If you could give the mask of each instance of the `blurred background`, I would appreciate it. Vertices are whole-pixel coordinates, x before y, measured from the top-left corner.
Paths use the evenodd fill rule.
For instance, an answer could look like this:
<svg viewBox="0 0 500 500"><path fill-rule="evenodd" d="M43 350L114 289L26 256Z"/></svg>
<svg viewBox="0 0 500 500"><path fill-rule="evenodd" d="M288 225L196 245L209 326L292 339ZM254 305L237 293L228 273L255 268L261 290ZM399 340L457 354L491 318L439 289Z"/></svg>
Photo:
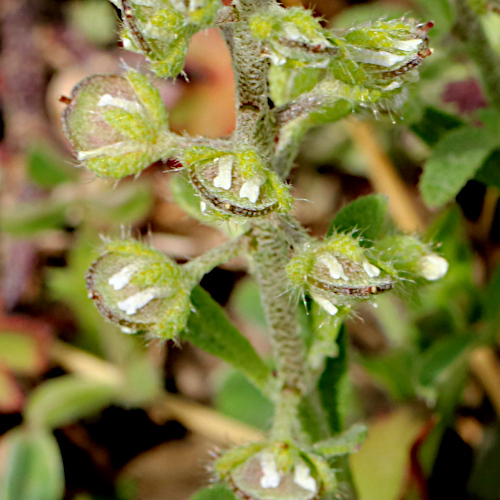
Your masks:
<svg viewBox="0 0 500 500"><path fill-rule="evenodd" d="M123 334L101 318L85 291L85 272L99 251L100 235L119 236L123 226L182 263L223 242L226 237L214 227L200 225L174 201L175 162L151 165L137 180L127 179L114 184L79 169L60 127L61 96L69 96L74 85L91 74L121 72L126 65L148 71L143 58L118 48L119 13L107 0L2 0L0 7L0 248L2 265L0 309L0 478L13 473L35 495L14 500L186 500L208 480L209 449L247 442L268 427L273 407L237 372L189 344L161 343ZM447 278L417 294L379 297L377 309L366 305L347 324L351 365L343 397L347 422L369 422L370 435L362 451L352 459L361 500L500 500L500 368L498 363L500 210L498 206L500 154L497 150L451 204L436 212L424 207L417 185L425 161L443 133L464 123L477 124L477 112L487 106L474 66L453 34L447 0L381 1L316 0L306 4L332 28L341 29L370 20L407 15L436 23L429 35L435 53L422 64L421 81L410 90L410 98L399 114L374 117L369 112L309 132L290 178L297 200L294 213L313 235L323 236L338 208L361 195L377 192L390 196L389 208L395 224L404 231L423 233L451 263ZM154 80L168 109L173 130L217 138L231 133L234 125L232 70L227 50L217 30L208 30L193 37L183 76L173 81ZM262 355L270 352L258 294L244 260L236 259L206 275L202 283ZM493 49L500 53L500 17L490 13L481 20ZM287 0L283 4L300 6L300 0Z"/></svg>

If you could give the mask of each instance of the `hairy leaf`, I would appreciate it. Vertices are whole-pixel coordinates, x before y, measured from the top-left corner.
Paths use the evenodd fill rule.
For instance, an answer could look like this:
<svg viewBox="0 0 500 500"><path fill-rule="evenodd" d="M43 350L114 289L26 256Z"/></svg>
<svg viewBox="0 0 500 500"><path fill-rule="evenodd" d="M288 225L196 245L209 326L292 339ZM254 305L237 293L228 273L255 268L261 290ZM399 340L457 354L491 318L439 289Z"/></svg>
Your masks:
<svg viewBox="0 0 500 500"><path fill-rule="evenodd" d="M270 377L270 371L255 351L249 342L234 326L229 320L219 305L211 298L209 294L200 287L196 287L192 292L191 300L195 310L189 317L187 326L180 338L191 342L202 349L225 360L235 368L242 371L258 388L264 388Z"/></svg>
<svg viewBox="0 0 500 500"><path fill-rule="evenodd" d="M375 240L379 234L387 212L388 200L385 195L375 194L361 197L355 200L344 207L337 213L327 234L330 235L336 231L345 233L354 232L356 236L361 236L367 240Z"/></svg>
<svg viewBox="0 0 500 500"><path fill-rule="evenodd" d="M482 129L465 126L450 132L440 140L426 165L420 183L420 187L424 200L428 206L438 207L453 199L468 180L472 178L483 163L495 148L498 142L497 138Z"/></svg>

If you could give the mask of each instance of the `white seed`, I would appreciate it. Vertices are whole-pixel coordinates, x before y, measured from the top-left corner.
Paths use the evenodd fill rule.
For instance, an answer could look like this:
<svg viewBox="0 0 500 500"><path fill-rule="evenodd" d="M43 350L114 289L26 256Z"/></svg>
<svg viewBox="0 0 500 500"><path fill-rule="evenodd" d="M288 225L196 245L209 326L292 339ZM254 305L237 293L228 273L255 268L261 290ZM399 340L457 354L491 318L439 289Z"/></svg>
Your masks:
<svg viewBox="0 0 500 500"><path fill-rule="evenodd" d="M381 270L377 267L367 261L363 261L363 268L368 276L371 278L377 277L381 275Z"/></svg>
<svg viewBox="0 0 500 500"><path fill-rule="evenodd" d="M254 203L258 200L260 193L260 188L264 183L266 179L265 176L255 176L250 180L245 182L241 187L238 195L242 198L247 198L250 202Z"/></svg>
<svg viewBox="0 0 500 500"><path fill-rule="evenodd" d="M280 485L281 479L274 456L271 452L263 452L261 455L260 460L263 474L260 480L261 488L276 488Z"/></svg>
<svg viewBox="0 0 500 500"><path fill-rule="evenodd" d="M311 293L313 294L311 294L315 302L326 311L329 315L333 316L337 314L338 313L338 309L332 302L325 298L317 294Z"/></svg>
<svg viewBox="0 0 500 500"><path fill-rule="evenodd" d="M304 463L300 463L295 466L294 477L294 482L298 485L307 490L315 493L318 491L316 482L314 478L310 474L310 470Z"/></svg>
<svg viewBox="0 0 500 500"><path fill-rule="evenodd" d="M114 290L120 290L124 288L130 281L134 273L138 270L139 266L136 264L129 264L123 268L117 273L113 274L108 280L108 284L114 288Z"/></svg>
<svg viewBox="0 0 500 500"><path fill-rule="evenodd" d="M232 170L234 158L230 155L227 155L220 158L218 163L219 167L219 174L215 177L213 182L214 186L226 190L230 190L232 183Z"/></svg>
<svg viewBox="0 0 500 500"><path fill-rule="evenodd" d="M420 259L420 263L421 273L424 278L430 281L434 281L442 278L446 275L449 265L449 263L442 257L436 254L430 254L425 256Z"/></svg>
<svg viewBox="0 0 500 500"><path fill-rule="evenodd" d="M150 288L142 291L135 294L123 301L117 303L118 308L123 311L128 315L133 315L137 313L137 311L147 305L149 302L157 297L157 293L155 289Z"/></svg>
<svg viewBox="0 0 500 500"><path fill-rule="evenodd" d="M391 67L395 65L406 61L408 56L395 54L385 51L376 51L368 49L364 49L355 47L350 47L349 53L354 61L359 63L372 64L384 67Z"/></svg>
<svg viewBox="0 0 500 500"><path fill-rule="evenodd" d="M349 279L345 273L344 269L341 264L336 257L330 254L324 254L319 258L320 262L326 266L330 275L334 279L342 279L347 282Z"/></svg>
<svg viewBox="0 0 500 500"><path fill-rule="evenodd" d="M137 102L113 96L110 94L104 94L99 100L97 105L100 107L109 106L116 107L126 111L133 114L141 113L142 109L141 105Z"/></svg>

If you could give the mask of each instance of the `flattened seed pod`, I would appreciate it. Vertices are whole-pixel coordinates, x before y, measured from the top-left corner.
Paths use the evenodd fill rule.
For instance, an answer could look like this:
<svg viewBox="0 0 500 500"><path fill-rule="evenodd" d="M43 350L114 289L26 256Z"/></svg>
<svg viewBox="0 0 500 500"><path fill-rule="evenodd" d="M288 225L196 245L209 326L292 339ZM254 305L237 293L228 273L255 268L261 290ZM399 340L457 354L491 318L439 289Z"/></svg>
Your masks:
<svg viewBox="0 0 500 500"><path fill-rule="evenodd" d="M364 251L356 239L346 234L341 234L330 237L325 241L310 245L292 259L287 268L288 274L292 282L303 287L311 296L329 315L336 315L340 307L349 307L356 301L368 299L373 296L392 289L395 284L395 280L390 272L390 268L386 264L382 268L379 262L374 263L372 259L366 256Z"/></svg>
<svg viewBox="0 0 500 500"><path fill-rule="evenodd" d="M200 196L203 208L209 206L217 217L235 216L246 218L261 217L273 212L286 212L291 208L292 199L287 186L280 181L274 172L267 170L263 161L253 150L249 149L236 152L216 150L208 147L194 147L184 152L182 159L184 166L188 168L189 176L191 182Z"/></svg>
<svg viewBox="0 0 500 500"><path fill-rule="evenodd" d="M190 290L181 269L165 255L139 242L131 240L122 240L107 243L105 252L92 265L87 274L87 287L89 295L105 318L121 326L125 333L144 331L154 336L166 339L172 338L185 326L190 310Z"/></svg>

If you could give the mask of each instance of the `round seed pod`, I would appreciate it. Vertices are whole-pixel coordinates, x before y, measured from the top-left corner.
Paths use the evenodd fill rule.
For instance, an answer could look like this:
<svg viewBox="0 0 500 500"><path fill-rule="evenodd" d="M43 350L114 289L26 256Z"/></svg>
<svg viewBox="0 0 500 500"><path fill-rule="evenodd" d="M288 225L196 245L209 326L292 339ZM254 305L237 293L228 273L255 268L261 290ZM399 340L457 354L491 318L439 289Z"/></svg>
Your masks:
<svg viewBox="0 0 500 500"><path fill-rule="evenodd" d="M93 263L87 274L87 287L89 295L105 318L121 326L126 333L145 331L151 335L165 339L173 338L185 325L190 312L190 287L180 267L163 254L139 242L131 240L122 240L107 243L104 253Z"/></svg>
<svg viewBox="0 0 500 500"><path fill-rule="evenodd" d="M124 76L110 75L95 75L85 79L73 89L69 102L63 113L63 127L66 135L76 151L78 160L86 167L99 176L118 178L138 173L159 159L166 149L163 143L161 153L158 147L159 137L168 135L167 117L165 108L157 90L150 84L145 76L130 69Z"/></svg>
<svg viewBox="0 0 500 500"><path fill-rule="evenodd" d="M188 168L190 180L202 200L204 207L209 206L216 216L226 220L230 215L245 218L261 217L273 212L287 212L291 207L292 199L287 186L280 181L274 172L269 171L260 157L251 149L235 152L218 150L208 147L194 147L184 152L182 159L184 166Z"/></svg>

